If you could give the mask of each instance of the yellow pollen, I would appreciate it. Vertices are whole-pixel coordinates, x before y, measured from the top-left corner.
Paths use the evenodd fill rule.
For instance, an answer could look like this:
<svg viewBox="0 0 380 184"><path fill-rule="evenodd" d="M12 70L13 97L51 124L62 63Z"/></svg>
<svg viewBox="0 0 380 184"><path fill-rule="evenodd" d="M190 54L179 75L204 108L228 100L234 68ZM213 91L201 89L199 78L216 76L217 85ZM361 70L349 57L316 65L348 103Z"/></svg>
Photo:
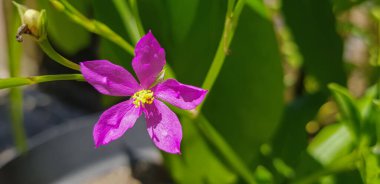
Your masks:
<svg viewBox="0 0 380 184"><path fill-rule="evenodd" d="M153 93L151 90L141 90L137 92L131 97L134 99L133 103L137 109L141 105L143 105L144 108L144 104L152 104L154 100Z"/></svg>

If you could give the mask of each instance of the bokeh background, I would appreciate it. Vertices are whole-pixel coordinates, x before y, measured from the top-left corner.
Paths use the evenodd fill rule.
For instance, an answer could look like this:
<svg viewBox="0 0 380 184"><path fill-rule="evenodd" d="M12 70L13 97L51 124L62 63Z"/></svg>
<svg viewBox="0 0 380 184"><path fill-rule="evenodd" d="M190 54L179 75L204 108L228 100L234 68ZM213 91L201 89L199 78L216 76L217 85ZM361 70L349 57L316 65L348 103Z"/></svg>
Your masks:
<svg viewBox="0 0 380 184"><path fill-rule="evenodd" d="M345 120L332 96L327 84L335 83L346 87L353 99L358 100L360 110L365 109L367 101L373 93L368 90L379 81L374 64L379 58L380 33L379 28L380 3L376 0L246 0L231 46L225 50L226 60L214 86L208 95L202 114L250 171L257 183L372 183L379 182L379 160L373 159L374 180L365 179L366 174L356 167L335 171L333 166L343 157L355 152L356 146L349 132L343 125ZM246 183L207 138L207 133L197 127L195 122L181 118L184 135L182 146L182 155L159 154L146 137L140 138L139 134L144 134L144 119L140 120L141 128L137 128L132 135L109 147L91 151L84 150L93 146L90 140L83 142L83 150L74 150L61 157L74 157L76 151L81 152L79 158L94 154L106 154L107 149L121 153L129 161L115 166L101 166L109 169L88 172L68 181L94 182L94 175L100 175L103 183L108 183L110 178L118 178L115 182L130 180L122 176L133 175L133 182L152 183ZM213 60L222 35L227 7L227 0L161 0L138 0L139 13L145 31L151 30L165 49L167 60L179 81L196 86L201 86ZM60 81L23 87L23 121L29 142L30 154L43 154L32 150L46 149L46 155L50 154L46 145L62 135L63 127L74 127L72 131L79 129L91 137L91 129L101 111L124 99L102 96L86 83L74 81ZM76 62L98 59L107 59L132 71L130 64L132 56L116 45L99 36L89 32L52 6L48 0L29 0L24 3L36 9L47 9L49 39L58 52ZM36 157L20 157L14 146L11 127L9 90L0 90L0 167L0 176L21 175L25 174L21 168L28 168L27 163ZM127 0L104 1L100 0L68 0L71 4L87 17L103 22L129 42L133 42L130 31L125 26L130 19L123 15L123 5ZM21 43L21 76L73 73L70 69L62 67L45 56L31 38ZM9 43L8 36L16 34L7 32L12 22L6 20L15 10L10 0L0 0L0 78L9 77L7 50ZM51 173L54 177L44 180L32 180L48 183L66 180L71 173L70 169L86 170L87 161L80 166L64 165L49 166L44 162L36 162L32 169L52 168L70 168L59 174ZM70 149L71 143L65 143L65 149ZM96 157L93 162L101 162L102 158ZM40 138L49 131L49 136ZM42 178L50 173L40 174ZM66 136L75 136L67 132Z"/></svg>

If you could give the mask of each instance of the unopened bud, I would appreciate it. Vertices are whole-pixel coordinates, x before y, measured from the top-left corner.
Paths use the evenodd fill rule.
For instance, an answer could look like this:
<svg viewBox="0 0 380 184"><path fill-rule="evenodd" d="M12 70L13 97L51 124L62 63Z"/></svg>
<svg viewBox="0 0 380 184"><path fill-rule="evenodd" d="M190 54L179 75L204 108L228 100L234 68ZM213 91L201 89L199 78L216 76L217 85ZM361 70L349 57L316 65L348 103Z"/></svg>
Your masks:
<svg viewBox="0 0 380 184"><path fill-rule="evenodd" d="M39 40L46 37L47 33L46 32L46 14L45 10L38 11L33 9L28 9L27 7L14 2L13 1L14 4L17 8L20 15L21 20L22 24L19 28L16 35L16 39L20 42L24 41L23 40L23 35L30 35L38 40Z"/></svg>

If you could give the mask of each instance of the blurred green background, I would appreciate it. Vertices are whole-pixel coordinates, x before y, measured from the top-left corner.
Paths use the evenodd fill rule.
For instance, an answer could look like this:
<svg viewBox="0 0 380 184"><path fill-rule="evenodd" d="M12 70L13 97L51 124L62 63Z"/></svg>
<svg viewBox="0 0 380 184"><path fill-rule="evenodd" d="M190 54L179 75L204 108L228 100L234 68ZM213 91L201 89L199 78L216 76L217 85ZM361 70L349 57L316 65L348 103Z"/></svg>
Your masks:
<svg viewBox="0 0 380 184"><path fill-rule="evenodd" d="M232 42L226 53L226 59L215 84L209 93L203 109L203 120L210 123L249 171L257 183L380 183L380 137L379 91L376 86L379 80L380 20L380 3L376 0L246 0ZM196 86L201 86L211 65L221 39L228 5L226 0L137 0L139 14L145 31L151 30L165 49L167 60L179 81ZM239 173L207 137L207 133L197 126L197 122L181 116L183 128L182 156L163 154L166 167L176 183L246 183ZM57 11L47 0L27 1L34 8L47 10L48 20L48 33L50 40L57 49L67 57L74 57L90 48L95 55L88 59L106 59L124 66L129 70L132 57L117 45L88 31L68 18L64 13ZM95 19L105 24L132 44L134 31L127 25L135 20L125 14L126 8L119 5L132 3L128 0L115 0L111 1L97 0L69 0L71 4L87 17ZM107 97L100 97L104 108L119 100Z"/></svg>

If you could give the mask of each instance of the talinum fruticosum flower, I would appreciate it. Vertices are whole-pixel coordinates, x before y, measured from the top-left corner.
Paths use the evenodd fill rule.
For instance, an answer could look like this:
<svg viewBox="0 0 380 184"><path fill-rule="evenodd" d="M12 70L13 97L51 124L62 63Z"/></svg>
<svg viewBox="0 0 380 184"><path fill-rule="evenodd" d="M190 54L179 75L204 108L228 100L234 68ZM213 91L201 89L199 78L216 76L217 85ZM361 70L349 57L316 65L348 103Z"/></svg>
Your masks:
<svg viewBox="0 0 380 184"><path fill-rule="evenodd" d="M187 110L193 109L202 102L207 92L207 90L188 85L182 84L172 78L165 81L156 83L163 68L166 63L165 52L151 32L150 32L137 43L135 50L135 56L132 62L132 66L140 83L125 69L108 61L104 60L87 61L80 64L81 71L85 78L96 90L105 95L120 96L131 96L130 99L115 105L104 112L96 124L93 131L93 135L96 147L106 144L122 136L128 129L133 127L136 121L142 113L145 115L147 130L150 137L156 146L160 149L169 153L179 154L182 137L182 128L178 118L162 101L165 101L177 107Z"/></svg>

